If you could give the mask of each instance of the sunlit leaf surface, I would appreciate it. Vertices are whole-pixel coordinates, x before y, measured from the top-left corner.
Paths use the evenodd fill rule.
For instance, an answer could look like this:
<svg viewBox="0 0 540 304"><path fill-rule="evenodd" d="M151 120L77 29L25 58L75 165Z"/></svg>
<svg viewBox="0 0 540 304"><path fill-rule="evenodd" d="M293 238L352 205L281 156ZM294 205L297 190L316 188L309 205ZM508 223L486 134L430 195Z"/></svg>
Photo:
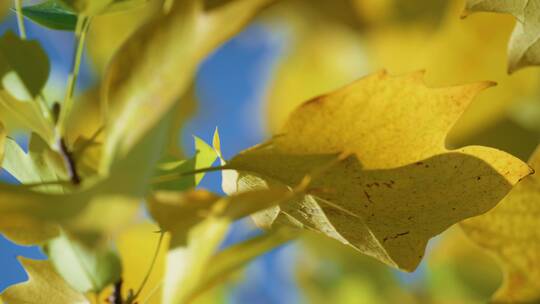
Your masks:
<svg viewBox="0 0 540 304"><path fill-rule="evenodd" d="M455 223L493 208L521 178L532 173L525 163L506 153L486 147L472 146L450 151L445 146L445 136L475 96L491 84L487 82L443 88L427 88L423 81L423 72L394 77L380 72L361 79L343 88L306 102L293 113L279 134L269 143L243 152L230 161L226 167L244 172L245 178L239 176L239 185L244 188L272 186L271 181L294 187L307 175L312 179L304 198L283 204L272 214L267 214L266 221L271 222L284 216L298 226L323 233L393 266L410 271L416 267L422 258L427 241ZM256 183L250 173L268 181Z"/></svg>

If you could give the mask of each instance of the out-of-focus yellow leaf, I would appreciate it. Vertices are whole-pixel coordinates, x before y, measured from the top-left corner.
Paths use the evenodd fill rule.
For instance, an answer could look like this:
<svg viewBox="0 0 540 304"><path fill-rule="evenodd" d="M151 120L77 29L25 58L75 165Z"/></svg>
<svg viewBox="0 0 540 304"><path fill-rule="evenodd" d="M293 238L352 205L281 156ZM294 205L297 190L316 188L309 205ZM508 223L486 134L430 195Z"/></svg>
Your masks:
<svg viewBox="0 0 540 304"><path fill-rule="evenodd" d="M393 1L391 0L355 0L351 2L355 11L363 21L369 24L375 24L379 23L383 20L387 20L391 17Z"/></svg>
<svg viewBox="0 0 540 304"><path fill-rule="evenodd" d="M48 240L57 236L60 232L59 226L57 225L40 221L27 216L15 215L0 215L0 222L1 220L0 229L1 233L18 244L25 245L32 245L41 244Z"/></svg>
<svg viewBox="0 0 540 304"><path fill-rule="evenodd" d="M92 23L87 36L88 42L88 52L92 59L93 65L101 75L112 57L129 37L154 14L162 7L161 1L148 1L145 5L129 10L118 12L114 14L106 14L97 16L92 19Z"/></svg>
<svg viewBox="0 0 540 304"><path fill-rule="evenodd" d="M450 5L440 27L436 30L412 24L405 26L401 24L375 28L368 32L366 38L366 45L372 68L386 68L393 73L405 73L419 69L427 69L426 82L431 85L449 85L455 83L488 79L498 82L497 86L481 95L462 116L449 136L449 143L458 144L471 135L501 118L512 104L535 95L539 81L538 72L533 70L525 70L510 76L506 73L506 44L514 23L511 16L491 14L476 14L464 19L459 19L463 6L463 1L455 0Z"/></svg>
<svg viewBox="0 0 540 304"><path fill-rule="evenodd" d="M413 294L400 284L390 268L364 255L360 255L350 247L335 242L321 235L312 233L303 233L299 243L297 261L294 265L299 286L306 298L307 302L316 304L331 303L357 303L360 299L367 303L401 303L408 304L417 303Z"/></svg>
<svg viewBox="0 0 540 304"><path fill-rule="evenodd" d="M287 45L283 60L279 62L273 81L268 90L269 94L267 102L270 130L274 132L280 129L290 113L301 103L316 96L344 85L358 78L366 72L368 65L363 43L359 34L348 27L337 23L321 22L314 17L305 16L304 20L294 15L292 20L286 19L288 26L292 28L288 34L290 41ZM293 11L297 14L302 10Z"/></svg>
<svg viewBox="0 0 540 304"><path fill-rule="evenodd" d="M69 116L66 125L66 130L65 139L66 143L71 149L76 162L76 166L82 178L93 176L99 173L103 142L104 142L104 123L100 107L99 92L99 88L91 88L81 95L81 96L74 105L74 109Z"/></svg>
<svg viewBox="0 0 540 304"><path fill-rule="evenodd" d="M427 88L423 80L423 72L394 77L380 72L359 80L339 90L306 102L294 112L281 132L267 145L250 149L233 158L226 167L290 186L298 185L306 175L312 178L304 198L279 205L283 214L300 226L323 233L393 266L410 271L416 268L422 257L428 240L461 220L487 211L496 205L521 178L531 174L531 169L520 160L499 150L478 146L472 146L450 151L445 146L445 139L450 129L476 95L492 83L485 82L442 88Z"/></svg>
<svg viewBox="0 0 540 304"><path fill-rule="evenodd" d="M212 11L204 11L202 0L188 0L186 1L175 1L170 11L165 14L159 13L154 18L127 41L114 58L107 73L103 90L107 127L107 139L105 150L104 166L107 167L116 156L124 154L171 109L187 89L198 65L208 54L238 31L264 6L273 0L235 0Z"/></svg>
<svg viewBox="0 0 540 304"><path fill-rule="evenodd" d="M279 229L271 230L259 236L232 246L214 255L212 259L212 265L205 272L201 281L198 285L192 292L194 297L196 297L212 288L216 285L225 281L230 278L233 274L252 260L261 255L287 242L292 240L298 236L297 232L293 230L284 228L286 229Z"/></svg>
<svg viewBox="0 0 540 304"><path fill-rule="evenodd" d="M0 3L0 22L6 16L9 11L9 8L11 4L9 1L2 1L4 2Z"/></svg>
<svg viewBox="0 0 540 304"><path fill-rule="evenodd" d="M391 24L398 24L405 25L413 23L427 25L433 27L439 24L441 20L449 1L447 0L439 0L435 1L427 0L413 0L409 1L391 0L353 0L352 3L355 11L358 15L359 20L369 28L384 26Z"/></svg>
<svg viewBox="0 0 540 304"><path fill-rule="evenodd" d="M4 152L6 140L6 130L4 127L4 126L0 120L0 165L3 161L4 157Z"/></svg>
<svg viewBox="0 0 540 304"><path fill-rule="evenodd" d="M508 51L508 71L511 73L519 69L527 66L540 64L540 44L538 38L540 31L540 23L539 19L540 13L540 3L536 0L467 0L466 5L466 13L479 12L489 12L504 13L512 15L516 18L516 25L509 42Z"/></svg>
<svg viewBox="0 0 540 304"><path fill-rule="evenodd" d="M261 190L236 194L232 196L221 198L203 190L182 193L170 192L157 192L148 199L150 212L163 230L171 232L171 239L169 251L167 258L167 272L165 276L163 303L184 303L199 295L205 285L209 284L216 278L206 276L216 250L225 237L230 225L234 220L244 217L257 211L265 209L291 197L294 193L284 187L280 188L276 187L268 190Z"/></svg>
<svg viewBox="0 0 540 304"><path fill-rule="evenodd" d="M28 274L29 278L27 282L15 285L8 288L0 297L8 303L39 303L62 304L71 303L76 304L91 303L84 295L72 289L64 279L56 273L52 264L48 261L38 261L23 259L22 262Z"/></svg>
<svg viewBox="0 0 540 304"><path fill-rule="evenodd" d="M122 260L123 272L122 276L124 289L126 291L130 289L135 291L141 284L151 266L153 256L155 252L160 236L158 226L145 222L128 228L119 235L116 244ZM161 298L165 268L166 249L169 241L169 235L166 234L160 248L154 265L145 286L142 290L138 298L139 302L153 304L161 303Z"/></svg>
<svg viewBox="0 0 540 304"><path fill-rule="evenodd" d="M204 190L195 190L184 192L179 192L159 191L154 193L149 197L148 202L150 212L163 229L173 233L173 237L172 246L181 246L185 243L190 229L210 216L218 216L233 221L251 214L255 212L269 208L290 197L293 193L289 190L283 187L276 187L271 189L254 191L235 194L231 196L222 198Z"/></svg>
<svg viewBox="0 0 540 304"><path fill-rule="evenodd" d="M92 16L105 13L112 12L120 11L137 7L143 4L148 2L150 0L59 0L71 8L79 14L87 16Z"/></svg>
<svg viewBox="0 0 540 304"><path fill-rule="evenodd" d="M89 138L93 137L99 130L103 128L103 119L100 107L99 97L99 89L94 87L88 90L82 94L74 105L74 107L66 123L66 139L69 144L73 145L79 137ZM103 141L103 131L96 140Z"/></svg>
<svg viewBox="0 0 540 304"><path fill-rule="evenodd" d="M108 285L116 283L120 278L121 270L121 266L119 258L116 253L108 248L101 248L91 249L84 246L62 233L60 236L48 242L46 248L47 254L57 271L63 278L67 280L68 284L80 292L94 292L99 294Z"/></svg>
<svg viewBox="0 0 540 304"><path fill-rule="evenodd" d="M184 158L184 152L182 151L180 142L184 126L189 120L196 113L197 109L197 98L195 90L195 84L193 83L182 99L179 102L173 109L173 122L171 126L171 130L169 138L169 142L167 146L167 152L171 155L173 155L179 158ZM208 164L209 167L212 164Z"/></svg>
<svg viewBox="0 0 540 304"><path fill-rule="evenodd" d="M423 280L426 286L425 290L434 303L451 303L456 302L465 303L485 303L500 283L502 279L501 273L497 266L496 261L469 239L465 235L458 225L456 225L444 232L434 245L426 260L425 277Z"/></svg>
<svg viewBox="0 0 540 304"><path fill-rule="evenodd" d="M538 132L533 129L524 126L523 122L511 117L504 117L495 123L488 126L480 131L475 133L474 136L468 137L465 143L493 147L508 152L524 161L527 161L535 149L538 143ZM519 138L519 140L514 139Z"/></svg>
<svg viewBox="0 0 540 304"><path fill-rule="evenodd" d="M535 174L524 179L510 192L498 206L486 214L464 221L461 226L470 238L476 243L490 252L494 253L500 262L504 271L504 283L494 296L494 301L509 302L534 302L540 300L540 266L538 262L540 258L540 233L537 226L539 218L540 178ZM540 168L540 148L530 158L530 165L538 172Z"/></svg>
<svg viewBox="0 0 540 304"><path fill-rule="evenodd" d="M157 192L152 194L148 200L148 207L152 216L159 224L162 229L166 231L171 231L173 236L173 245L179 246L185 244L188 232L194 226L210 215L211 210L215 203L219 200L219 196L203 190L194 190L185 193L181 192Z"/></svg>
<svg viewBox="0 0 540 304"><path fill-rule="evenodd" d="M463 7L463 0L441 1L389 1L357 0L355 4L360 12L360 22L368 22L359 29L348 27L338 22L321 17L325 12L313 16L304 12L309 10L290 10L286 13L278 12L292 31L286 46L292 45L292 49L286 49L283 62L278 65L277 78L271 86L268 103L270 130L277 130L291 111L302 102L302 95L307 98L325 92L318 88L330 89L344 81L352 81L352 77L370 70L385 68L396 74L406 73L420 69L427 69L426 81L432 85L449 85L455 83L489 79L497 82L498 86L479 97L464 114L449 136L449 143L458 146L483 129L495 123L507 112L510 105L535 96L539 81L538 72L533 70L522 71L511 76L507 75L504 61L506 57L505 44L514 24L512 17L492 14L477 14L463 20L459 18ZM436 18L439 24L434 26L425 20ZM402 16L419 16L402 23ZM434 6L441 6L437 10L431 9L423 9Z"/></svg>
<svg viewBox="0 0 540 304"><path fill-rule="evenodd" d="M0 184L0 190L2 193L0 200L1 219L0 226L0 231L16 242L26 244L35 244L43 242L57 235L58 232L56 223L64 223L72 219L83 210L88 202L89 197L81 193L69 195L63 195L34 192L19 186Z"/></svg>
<svg viewBox="0 0 540 304"><path fill-rule="evenodd" d="M211 266L212 257L225 237L230 225L230 221L228 219L211 216L194 227L189 233L186 247L172 245L167 254L165 279L163 289L163 295L162 304L186 303L193 300L192 293L204 275L207 268ZM173 243L175 237L173 232L172 239Z"/></svg>

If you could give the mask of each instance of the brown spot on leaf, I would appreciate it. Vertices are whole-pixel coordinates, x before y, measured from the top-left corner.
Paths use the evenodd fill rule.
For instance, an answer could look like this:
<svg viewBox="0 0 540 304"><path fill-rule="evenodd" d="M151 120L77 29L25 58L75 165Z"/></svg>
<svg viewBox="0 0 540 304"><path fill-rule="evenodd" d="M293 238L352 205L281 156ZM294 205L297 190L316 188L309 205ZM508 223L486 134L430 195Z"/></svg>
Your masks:
<svg viewBox="0 0 540 304"><path fill-rule="evenodd" d="M388 236L383 239L383 242L387 242L385 241L396 239L402 236L404 236L410 233L410 231L405 231L407 232L398 233L393 236Z"/></svg>
<svg viewBox="0 0 540 304"><path fill-rule="evenodd" d="M370 203L374 203L371 199L371 197L365 190L364 193L367 199Z"/></svg>

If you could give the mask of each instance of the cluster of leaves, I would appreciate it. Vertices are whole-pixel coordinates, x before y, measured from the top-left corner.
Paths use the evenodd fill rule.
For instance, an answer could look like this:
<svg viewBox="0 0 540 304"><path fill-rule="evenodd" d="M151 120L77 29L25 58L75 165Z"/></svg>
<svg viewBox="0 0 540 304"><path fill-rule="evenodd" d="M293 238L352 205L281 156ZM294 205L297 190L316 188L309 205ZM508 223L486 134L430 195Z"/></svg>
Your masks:
<svg viewBox="0 0 540 304"><path fill-rule="evenodd" d="M195 137L196 155L186 158L177 146L177 138L191 110L193 77L200 62L262 11L307 11L306 20L318 18L328 4L316 4L313 9L305 9L306 2L269 0L50 0L23 8L21 0L16 0L14 10L19 19L19 37L9 31L0 38L0 158L2 165L20 184L0 184L0 232L19 243L43 245L49 261L23 261L31 280L12 287L0 296L9 303L90 303L93 295L107 294L111 303L134 303L156 297L163 303L188 303L225 279L249 260L298 236L302 231L312 231L338 241L395 268L412 272L422 260L428 240L458 222L471 239L500 257L506 273L505 283L495 296L500 301L532 301L540 299L538 233L533 224L537 219L538 179L533 170L540 170L540 152L533 154L529 165L512 155L493 148L473 145L451 150L446 145L448 134L478 93L494 85L488 81L434 88L426 86L424 71L392 76L381 70L331 92L326 92L357 74L323 60L342 77L318 80L319 72L311 75L313 81L294 102L304 101L297 109L276 114L276 136L225 161L217 129L210 145ZM74 31L76 39L73 65L63 102L50 101L43 92L51 65L38 42L25 40L24 16L50 29ZM112 54L102 54L102 76L99 85L83 95L74 96L81 58L87 39L99 41L91 32L94 22L108 13L130 11L144 16L126 26ZM535 1L469 1L467 11L486 10L513 13L519 20L510 47L510 71L535 62ZM159 227L158 232L144 231L158 244L153 257L148 255L149 269L139 277L131 273L141 265L129 265L119 252L119 234L137 220L141 200ZM311 39L336 39L332 31L345 26L349 29L343 40L355 36L357 21L346 13L327 14L315 28L307 27L290 16L302 48L310 46ZM232 222L250 215L259 227L265 228L265 234L218 251ZM222 170L224 198L197 187L207 170ZM10 135L23 129L29 137L28 153ZM159 263L157 293L144 288ZM285 86L284 93L272 90L278 99L296 89ZM350 11L350 3L338 1L344 12ZM407 23L412 18L404 12L397 19ZM332 50L323 50L322 56L332 55ZM364 15L365 24L376 21ZM305 58L292 55L294 63ZM220 167L210 168L219 159ZM435 44L433 53L442 48ZM291 78L288 72L277 72Z"/></svg>

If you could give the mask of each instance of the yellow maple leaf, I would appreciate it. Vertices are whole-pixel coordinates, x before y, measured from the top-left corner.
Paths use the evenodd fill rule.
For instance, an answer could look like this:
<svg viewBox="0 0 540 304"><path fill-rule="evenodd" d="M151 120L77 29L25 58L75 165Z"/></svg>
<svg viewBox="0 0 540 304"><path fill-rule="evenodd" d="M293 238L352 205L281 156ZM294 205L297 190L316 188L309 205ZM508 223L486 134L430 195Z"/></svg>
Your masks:
<svg viewBox="0 0 540 304"><path fill-rule="evenodd" d="M36 261L23 258L22 262L28 274L29 278L27 282L21 283L10 287L1 295L2 299L8 303L40 303L63 304L67 303L80 304L89 304L90 302L84 295L76 291L57 273L52 264L48 261Z"/></svg>
<svg viewBox="0 0 540 304"><path fill-rule="evenodd" d="M540 268L538 264L540 257L540 233L537 226L539 220L538 215L540 211L540 177L536 174L523 179L504 199L498 206L484 215L473 218L463 222L461 226L469 237L476 243L496 256L500 262L504 271L504 283L494 296L494 300L505 302L532 302L540 300ZM536 149L529 162L533 169L540 170L540 149Z"/></svg>
<svg viewBox="0 0 540 304"><path fill-rule="evenodd" d="M288 44L282 58L277 64L276 71L269 87L267 101L267 113L269 120L269 128L272 133L278 131L289 115L301 102L312 98L322 93L342 86L364 75L368 68L368 59L365 54L364 44L361 35L350 27L326 18L322 12L312 12L312 3L300 2L280 2L270 13L268 18L281 26L287 26L287 40Z"/></svg>
<svg viewBox="0 0 540 304"><path fill-rule="evenodd" d="M492 148L473 146L450 150L444 146L447 134L477 93L493 84L488 82L441 88L427 88L423 81L423 72L393 77L383 71L361 79L341 89L306 102L292 114L279 135L268 144L250 149L233 158L225 167L243 172L238 181L241 189L264 186L274 182L291 186L297 185L307 174L312 179L307 190L308 195L299 200L292 200L267 213L263 221L270 222L286 219L296 225L323 233L393 266L409 271L415 269L421 259L428 240L459 221L485 212L495 206L520 179L532 173L527 165L513 156ZM262 182L248 174L264 178Z"/></svg>

